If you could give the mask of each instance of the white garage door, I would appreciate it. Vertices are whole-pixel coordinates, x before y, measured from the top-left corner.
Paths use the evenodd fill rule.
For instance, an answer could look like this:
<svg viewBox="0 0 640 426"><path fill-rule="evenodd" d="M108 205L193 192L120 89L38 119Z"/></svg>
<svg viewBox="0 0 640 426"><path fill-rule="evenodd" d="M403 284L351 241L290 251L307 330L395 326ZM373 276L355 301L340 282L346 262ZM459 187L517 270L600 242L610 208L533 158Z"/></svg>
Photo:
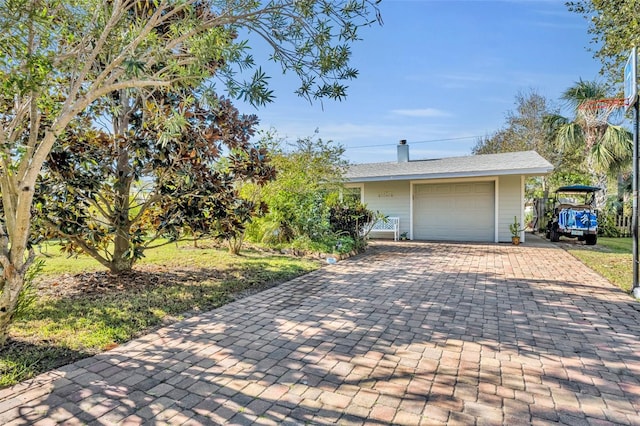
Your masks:
<svg viewBox="0 0 640 426"><path fill-rule="evenodd" d="M465 183L429 184L414 185L414 239L421 240L483 241L488 242L493 242L495 237L494 202L494 182L469 182Z"/></svg>

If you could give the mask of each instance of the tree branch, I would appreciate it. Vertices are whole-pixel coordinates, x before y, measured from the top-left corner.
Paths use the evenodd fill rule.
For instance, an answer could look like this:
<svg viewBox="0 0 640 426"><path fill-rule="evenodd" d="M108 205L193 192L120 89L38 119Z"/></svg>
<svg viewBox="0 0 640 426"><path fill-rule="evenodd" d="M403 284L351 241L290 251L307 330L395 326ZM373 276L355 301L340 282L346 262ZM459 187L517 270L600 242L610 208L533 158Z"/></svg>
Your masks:
<svg viewBox="0 0 640 426"><path fill-rule="evenodd" d="M139 220L152 204L160 200L161 196L158 194L153 194L152 196L148 197L145 201L140 207L140 209L138 213L132 220L133 224Z"/></svg>
<svg viewBox="0 0 640 426"><path fill-rule="evenodd" d="M108 258L102 256L98 250L92 246L89 245L84 241L78 237L73 235L64 233L60 229L55 223L48 219L43 220L47 226L54 231L64 238L69 240L73 242L82 248L82 250L108 269L110 269L110 262Z"/></svg>

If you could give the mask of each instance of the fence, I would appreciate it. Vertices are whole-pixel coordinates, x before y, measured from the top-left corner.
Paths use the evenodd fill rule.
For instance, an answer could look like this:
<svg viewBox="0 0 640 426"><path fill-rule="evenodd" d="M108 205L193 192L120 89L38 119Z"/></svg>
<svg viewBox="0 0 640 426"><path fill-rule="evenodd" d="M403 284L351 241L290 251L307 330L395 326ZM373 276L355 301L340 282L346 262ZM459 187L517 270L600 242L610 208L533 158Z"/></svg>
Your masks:
<svg viewBox="0 0 640 426"><path fill-rule="evenodd" d="M625 216L619 215L615 216L615 220L614 225L619 232L624 236L630 236L631 232L632 218L629 216Z"/></svg>

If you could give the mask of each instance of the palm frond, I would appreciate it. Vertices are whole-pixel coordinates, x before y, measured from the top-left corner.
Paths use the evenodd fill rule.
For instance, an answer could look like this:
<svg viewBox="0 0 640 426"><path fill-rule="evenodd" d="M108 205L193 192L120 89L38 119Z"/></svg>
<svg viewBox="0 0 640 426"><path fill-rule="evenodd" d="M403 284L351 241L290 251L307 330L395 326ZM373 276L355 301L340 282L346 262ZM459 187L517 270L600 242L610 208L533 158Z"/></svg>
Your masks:
<svg viewBox="0 0 640 426"><path fill-rule="evenodd" d="M605 145L601 143L595 143L591 148L589 155L591 156L593 165L598 171L603 172L607 171L610 167L614 160L614 157L611 151L607 149Z"/></svg>
<svg viewBox="0 0 640 426"><path fill-rule="evenodd" d="M595 81L585 81L581 79L571 87L564 91L561 97L566 103L576 111L577 111L579 106L586 101L606 98L609 90L605 84Z"/></svg>
<svg viewBox="0 0 640 426"><path fill-rule="evenodd" d="M558 127L556 131L556 136L555 138L556 146L562 151L569 149L575 150L576 149L582 149L584 146L584 135L582 127L578 124L573 122L569 122Z"/></svg>
<svg viewBox="0 0 640 426"><path fill-rule="evenodd" d="M596 167L613 175L626 170L631 166L633 157L633 137L631 132L620 126L609 125L605 131L602 137L592 148L593 162Z"/></svg>
<svg viewBox="0 0 640 426"><path fill-rule="evenodd" d="M633 134L624 127L617 125L608 125L608 126L603 136L603 142L611 149L613 153L619 156L626 156L631 157L633 153Z"/></svg>
<svg viewBox="0 0 640 426"><path fill-rule="evenodd" d="M551 131L558 128L558 127L569 123L569 119L561 115L557 114L546 115L543 119L543 125Z"/></svg>

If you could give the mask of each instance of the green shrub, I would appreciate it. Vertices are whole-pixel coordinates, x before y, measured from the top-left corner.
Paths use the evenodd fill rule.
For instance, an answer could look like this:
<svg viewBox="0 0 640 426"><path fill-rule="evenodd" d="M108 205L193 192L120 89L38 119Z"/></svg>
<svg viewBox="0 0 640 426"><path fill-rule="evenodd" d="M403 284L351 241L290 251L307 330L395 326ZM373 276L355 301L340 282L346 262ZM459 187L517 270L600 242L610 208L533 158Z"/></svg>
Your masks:
<svg viewBox="0 0 640 426"><path fill-rule="evenodd" d="M360 203L355 204L348 204L336 205L332 207L329 212L329 222L331 231L339 235L346 235L356 240L361 238L365 225L371 222L375 214Z"/></svg>
<svg viewBox="0 0 640 426"><path fill-rule="evenodd" d="M365 205L355 201L355 203L345 203L332 206L329 211L329 222L331 231L340 237L347 237L352 241L343 240L338 242L339 250L344 250L342 253L361 250L366 246L365 236L365 228L367 224L373 221L375 217L375 213L367 209Z"/></svg>
<svg viewBox="0 0 640 426"><path fill-rule="evenodd" d="M326 239L318 240L312 240L308 235L304 235L297 237L290 243L290 247L295 250L303 252L320 253L331 253L334 251L335 243L335 239L330 238Z"/></svg>
<svg viewBox="0 0 640 426"><path fill-rule="evenodd" d="M358 244L353 238L346 236L342 236L338 238L337 237L337 241L335 245L335 251L340 254L344 254L353 252L358 248Z"/></svg>
<svg viewBox="0 0 640 426"><path fill-rule="evenodd" d="M29 311L37 299L37 289L33 281L39 275L42 270L44 265L44 260L38 259L28 269L24 279L24 284L20 293L18 296L16 307L14 313L14 317L16 320L25 316Z"/></svg>
<svg viewBox="0 0 640 426"><path fill-rule="evenodd" d="M598 235L605 237L621 237L622 234L615 225L615 221L616 215L613 213L606 213L600 212L598 216Z"/></svg>

